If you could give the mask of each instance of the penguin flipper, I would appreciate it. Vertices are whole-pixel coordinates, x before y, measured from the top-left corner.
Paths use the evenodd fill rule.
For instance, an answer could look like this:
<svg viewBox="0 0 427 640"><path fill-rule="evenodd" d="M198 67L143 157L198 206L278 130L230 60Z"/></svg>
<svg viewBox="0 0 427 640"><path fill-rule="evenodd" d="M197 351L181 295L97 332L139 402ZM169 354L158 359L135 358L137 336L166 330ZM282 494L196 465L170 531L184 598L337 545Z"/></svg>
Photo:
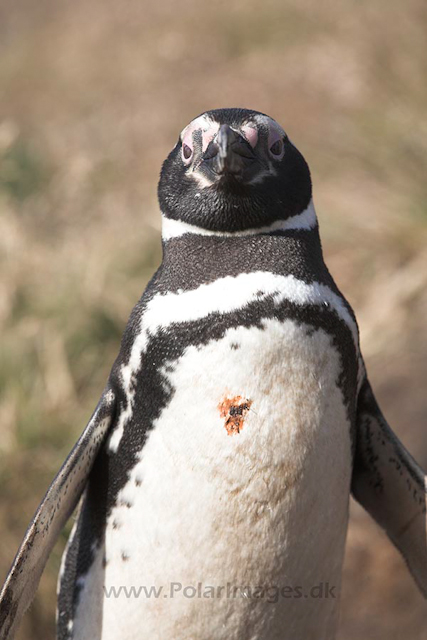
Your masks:
<svg viewBox="0 0 427 640"><path fill-rule="evenodd" d="M357 411L357 431L356 448L352 481L352 493L356 499L385 531L406 560L409 569L423 595L427 599L427 540L426 497L427 477L388 425L377 403L368 380L365 379L359 395Z"/></svg>
<svg viewBox="0 0 427 640"><path fill-rule="evenodd" d="M94 461L114 417L115 407L115 395L111 388L107 386L87 426L54 479L36 512L27 530L0 594L0 640L12 640L24 614L32 602L47 560L60 532L76 506L85 486Z"/></svg>

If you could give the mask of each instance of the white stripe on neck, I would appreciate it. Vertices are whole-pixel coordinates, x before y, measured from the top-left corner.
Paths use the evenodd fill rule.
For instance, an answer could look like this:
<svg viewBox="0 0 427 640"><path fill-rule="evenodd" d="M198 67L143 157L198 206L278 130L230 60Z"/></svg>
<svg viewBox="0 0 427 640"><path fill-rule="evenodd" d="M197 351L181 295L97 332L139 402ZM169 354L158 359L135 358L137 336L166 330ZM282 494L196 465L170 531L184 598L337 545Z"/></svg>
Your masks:
<svg viewBox="0 0 427 640"><path fill-rule="evenodd" d="M168 218L164 216L162 218L162 237L164 241L179 237L188 233L205 236L233 237L250 236L277 231L298 230L309 230L315 228L317 224L317 219L312 199L307 208L301 213L284 220L278 220L270 225L259 228L253 228L235 232L209 230L181 221Z"/></svg>

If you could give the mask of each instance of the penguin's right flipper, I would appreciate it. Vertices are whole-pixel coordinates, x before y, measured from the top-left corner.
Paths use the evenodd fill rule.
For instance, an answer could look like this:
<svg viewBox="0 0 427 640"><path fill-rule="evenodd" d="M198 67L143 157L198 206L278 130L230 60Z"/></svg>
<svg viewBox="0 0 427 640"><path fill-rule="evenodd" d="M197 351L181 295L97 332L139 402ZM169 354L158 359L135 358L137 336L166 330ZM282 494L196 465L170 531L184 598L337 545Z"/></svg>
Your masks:
<svg viewBox="0 0 427 640"><path fill-rule="evenodd" d="M387 423L376 401L367 378L360 391L357 412L357 430L356 449L352 481L352 491L355 498L370 514L385 531L404 557L411 572L423 595L427 598L427 559L426 476L393 432Z"/></svg>
<svg viewBox="0 0 427 640"><path fill-rule="evenodd" d="M24 614L32 602L47 560L60 532L76 506L88 479L93 463L114 418L116 402L114 392L107 386L91 419L50 486L42 502L38 508L28 528L0 594L0 640L12 640Z"/></svg>

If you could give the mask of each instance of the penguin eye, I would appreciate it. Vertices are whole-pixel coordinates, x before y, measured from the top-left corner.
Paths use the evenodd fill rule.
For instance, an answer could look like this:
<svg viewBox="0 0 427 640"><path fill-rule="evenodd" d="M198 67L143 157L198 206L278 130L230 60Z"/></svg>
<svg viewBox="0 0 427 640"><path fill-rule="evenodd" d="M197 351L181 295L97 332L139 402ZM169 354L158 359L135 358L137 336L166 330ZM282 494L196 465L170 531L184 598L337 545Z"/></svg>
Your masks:
<svg viewBox="0 0 427 640"><path fill-rule="evenodd" d="M271 154L274 156L281 156L283 152L283 141L282 139L278 139L271 145L270 150Z"/></svg>
<svg viewBox="0 0 427 640"><path fill-rule="evenodd" d="M184 143L183 142L182 149L182 156L185 161L189 161L191 158L193 154L193 149L192 151L191 147Z"/></svg>

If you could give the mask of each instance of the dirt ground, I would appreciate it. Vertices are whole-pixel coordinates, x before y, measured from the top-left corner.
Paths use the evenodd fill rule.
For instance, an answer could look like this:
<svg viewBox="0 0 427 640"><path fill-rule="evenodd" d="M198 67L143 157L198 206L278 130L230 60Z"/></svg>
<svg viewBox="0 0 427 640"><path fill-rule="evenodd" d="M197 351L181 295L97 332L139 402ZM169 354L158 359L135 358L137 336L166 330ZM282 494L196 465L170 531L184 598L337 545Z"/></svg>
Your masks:
<svg viewBox="0 0 427 640"><path fill-rule="evenodd" d="M315 199L328 266L359 317L362 348L376 395L393 428L420 463L427 469L427 328L427 5L424 0L355 2L277 0L200 2L81 0L7 0L0 5L0 261L0 582L6 573L31 516L53 476L90 415L116 355L127 317L160 259L160 219L155 195L160 166L183 126L204 109L225 106L246 106L276 117L305 156L312 170ZM344 576L340 640L421 640L427 638L427 609L400 557L386 537L356 504L352 504ZM69 525L51 557L35 602L23 624L18 640L51 640L54 636L55 581Z"/></svg>

